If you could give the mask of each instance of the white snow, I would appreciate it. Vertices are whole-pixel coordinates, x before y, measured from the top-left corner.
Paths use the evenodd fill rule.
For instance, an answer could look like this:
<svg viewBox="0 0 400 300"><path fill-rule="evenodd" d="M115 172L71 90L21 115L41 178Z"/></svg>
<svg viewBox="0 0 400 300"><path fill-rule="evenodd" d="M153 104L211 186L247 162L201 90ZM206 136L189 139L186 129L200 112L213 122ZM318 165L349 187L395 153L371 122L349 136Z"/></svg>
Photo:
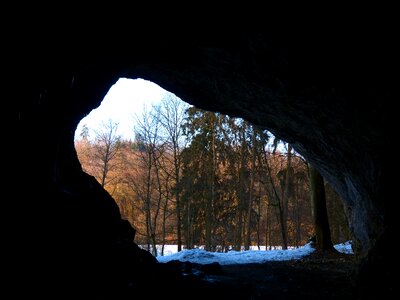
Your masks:
<svg viewBox="0 0 400 300"><path fill-rule="evenodd" d="M352 242L350 241L348 241L343 243L334 245L335 249L340 252L343 253L348 254L352 254L354 253L352 247Z"/></svg>
<svg viewBox="0 0 400 300"><path fill-rule="evenodd" d="M209 252L199 248L187 250L185 250L162 256L158 256L157 259L160 262L167 262L172 260L187 261L194 263L206 264L216 262L222 265L224 265L258 263L263 263L269 261L297 260L312 253L315 250L309 243L299 248L284 250L266 250L229 251L225 253L221 252ZM347 243L338 244L334 246L338 251L349 254L352 253L351 242L345 242Z"/></svg>

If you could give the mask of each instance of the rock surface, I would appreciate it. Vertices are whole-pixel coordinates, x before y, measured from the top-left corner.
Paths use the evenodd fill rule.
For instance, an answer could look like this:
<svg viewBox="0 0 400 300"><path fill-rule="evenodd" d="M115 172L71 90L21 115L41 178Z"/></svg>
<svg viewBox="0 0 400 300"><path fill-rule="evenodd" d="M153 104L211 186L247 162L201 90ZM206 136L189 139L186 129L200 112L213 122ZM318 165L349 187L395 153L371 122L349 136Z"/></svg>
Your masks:
<svg viewBox="0 0 400 300"><path fill-rule="evenodd" d="M51 39L50 33L26 29L31 38L40 41L35 47L24 45L24 54L6 53L9 57L15 57L7 70L7 101L11 101L14 124L10 129L12 138L9 149L12 173L6 186L16 186L16 197L7 202L7 244L15 261L16 280L34 291L49 291L47 287L73 292L82 287L87 291L115 291L128 283L132 272L145 275L133 277L152 278L153 262L148 258L143 260L134 248L134 230L128 228L121 219L118 208L113 200L94 180L83 173L76 155L73 140L75 128L80 120L100 103L110 87L121 77L148 79L174 93L182 99L201 108L242 117L269 130L289 143L318 169L335 188L344 200L354 240L356 254L362 259L359 287L376 290L393 288L390 238L394 232L394 180L390 172L393 168L395 115L394 102L398 95L390 70L393 57L382 36L359 37L357 42L344 36L327 34L325 38L306 35L298 37L301 42L289 46L285 37L273 32L237 30L215 30L187 35L162 31L150 38L143 34L135 35L134 42L117 39L114 50L103 49L106 36L93 37L83 42L74 36ZM378 50L366 47L371 40L381 45ZM369 283L380 281L375 287Z"/></svg>

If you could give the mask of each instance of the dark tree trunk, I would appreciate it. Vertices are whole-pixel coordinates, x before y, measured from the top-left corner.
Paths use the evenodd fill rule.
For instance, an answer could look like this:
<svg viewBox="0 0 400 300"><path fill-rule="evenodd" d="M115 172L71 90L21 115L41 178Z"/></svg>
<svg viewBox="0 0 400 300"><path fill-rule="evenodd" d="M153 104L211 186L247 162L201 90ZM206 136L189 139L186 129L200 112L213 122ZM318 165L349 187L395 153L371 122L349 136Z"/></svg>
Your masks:
<svg viewBox="0 0 400 300"><path fill-rule="evenodd" d="M312 211L314 225L314 229L316 237L316 241L315 246L317 250L328 251L333 251L335 250L332 243L328 218L326 203L324 180L322 176L314 167L309 164L310 183L311 189Z"/></svg>

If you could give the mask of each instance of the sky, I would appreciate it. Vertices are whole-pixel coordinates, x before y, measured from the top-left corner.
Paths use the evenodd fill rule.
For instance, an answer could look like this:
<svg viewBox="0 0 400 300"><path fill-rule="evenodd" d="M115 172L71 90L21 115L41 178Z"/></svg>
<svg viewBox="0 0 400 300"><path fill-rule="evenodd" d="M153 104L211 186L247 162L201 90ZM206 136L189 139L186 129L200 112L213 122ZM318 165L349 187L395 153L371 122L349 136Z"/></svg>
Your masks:
<svg viewBox="0 0 400 300"><path fill-rule="evenodd" d="M163 89L153 82L142 79L136 79L120 78L110 89L102 101L101 105L97 108L93 110L84 118L79 123L75 132L75 138L79 137L83 125L86 124L88 128L93 129L100 127L102 122L106 122L111 119L118 124L119 134L121 134L124 139L134 139L133 128L135 114L140 116L145 105L149 107L153 104L159 103L164 96L169 92Z"/></svg>
<svg viewBox="0 0 400 300"><path fill-rule="evenodd" d="M98 107L94 109L85 117L80 121L75 131L75 140L79 139L82 129L85 124L89 129L89 138L95 135L94 130L101 128L102 123L107 123L109 119L118 124L118 133L126 140L134 140L134 134L135 116L141 116L145 106L149 108L154 104L159 103L170 92L162 88L156 84L150 81L142 79L138 79L120 78L109 90ZM277 147L284 153L284 146L281 142Z"/></svg>
<svg viewBox="0 0 400 300"><path fill-rule="evenodd" d="M309 243L299 248L286 250L272 250L264 251L256 250L238 251L230 251L225 253L219 252L208 252L202 249L197 249L185 250L178 252L174 251L176 246L167 247L166 253L170 253L163 256L157 256L157 261L165 263L172 260L187 261L194 263L207 264L217 262L221 265L241 264L252 263L263 263L269 261L273 261L296 260L308 255L315 251ZM353 254L351 245L351 241L334 245L335 248L340 252L348 254Z"/></svg>

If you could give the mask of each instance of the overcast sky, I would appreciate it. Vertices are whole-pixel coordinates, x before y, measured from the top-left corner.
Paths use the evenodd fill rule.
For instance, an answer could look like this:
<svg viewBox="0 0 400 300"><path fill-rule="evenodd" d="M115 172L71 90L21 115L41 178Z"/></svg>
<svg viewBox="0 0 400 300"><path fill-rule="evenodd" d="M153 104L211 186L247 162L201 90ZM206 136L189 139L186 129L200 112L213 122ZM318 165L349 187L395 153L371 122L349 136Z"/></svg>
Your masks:
<svg viewBox="0 0 400 300"><path fill-rule="evenodd" d="M158 103L168 92L153 82L141 79L134 79L120 78L110 89L104 98L100 106L89 113L86 117L81 120L76 129L75 136L79 137L83 125L86 124L88 128L93 129L98 128L102 122L106 122L110 119L119 124L119 132L123 138L133 140L134 136L133 132L134 116L136 114L140 115L143 110L144 105L149 106L154 103Z"/></svg>

